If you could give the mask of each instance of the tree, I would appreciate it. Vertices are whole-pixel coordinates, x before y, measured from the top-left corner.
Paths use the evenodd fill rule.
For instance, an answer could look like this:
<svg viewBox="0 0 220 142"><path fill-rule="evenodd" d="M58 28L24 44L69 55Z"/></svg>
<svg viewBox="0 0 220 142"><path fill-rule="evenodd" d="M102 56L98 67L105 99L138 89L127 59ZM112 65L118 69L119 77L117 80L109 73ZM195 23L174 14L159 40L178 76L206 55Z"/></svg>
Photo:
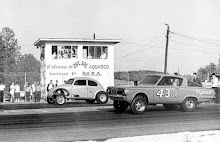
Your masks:
<svg viewBox="0 0 220 142"><path fill-rule="evenodd" d="M217 65L213 63L209 63L211 64L207 65L204 67L199 68L198 73L198 77L199 77L201 81L204 81L210 78L208 77L213 73L219 73L220 70L218 65Z"/></svg>
<svg viewBox="0 0 220 142"><path fill-rule="evenodd" d="M14 72L15 65L18 58L20 54L20 47L18 46L17 39L15 39L15 34L13 30L7 27L4 27L0 33L0 74L1 80L8 82L7 81L6 77L5 79L5 74L9 73L10 72Z"/></svg>
<svg viewBox="0 0 220 142"><path fill-rule="evenodd" d="M39 61L31 54L29 54L21 55L20 50L20 46L18 46L17 39L15 38L15 34L13 30L7 27L4 27L0 33L0 78L7 86L8 87L11 81L13 81L23 86L25 82L25 78L26 78L28 82L33 83L33 81L40 81L40 61Z"/></svg>

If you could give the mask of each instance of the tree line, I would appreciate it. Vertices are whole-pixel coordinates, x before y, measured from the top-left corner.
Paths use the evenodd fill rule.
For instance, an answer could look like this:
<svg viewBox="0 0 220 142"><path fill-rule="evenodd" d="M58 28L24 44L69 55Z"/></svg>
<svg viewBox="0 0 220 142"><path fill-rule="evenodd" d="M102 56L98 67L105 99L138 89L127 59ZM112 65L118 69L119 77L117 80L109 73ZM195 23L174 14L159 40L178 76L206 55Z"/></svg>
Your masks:
<svg viewBox="0 0 220 142"><path fill-rule="evenodd" d="M114 73L114 75L115 79L129 81L134 81L138 80L139 81L144 78L147 74L163 74L163 72L154 71L148 70L140 70L138 71L119 71ZM203 67L200 67L197 72L198 76L198 77L202 82L206 81L210 81L211 78L210 77L212 73L216 73L216 74L220 73L220 66L214 63L210 63L210 64ZM188 79L192 80L193 78L192 74L180 75L186 77Z"/></svg>
<svg viewBox="0 0 220 142"><path fill-rule="evenodd" d="M18 41L15 37L15 33L12 29L8 27L4 27L0 33L0 81L3 81L7 88L7 90L12 81L19 84L22 90L26 80L28 83L32 83L35 81L40 81L40 61L35 58L32 54L26 54L22 55L20 51L21 47L21 46L18 45ZM32 48L34 47L29 47Z"/></svg>

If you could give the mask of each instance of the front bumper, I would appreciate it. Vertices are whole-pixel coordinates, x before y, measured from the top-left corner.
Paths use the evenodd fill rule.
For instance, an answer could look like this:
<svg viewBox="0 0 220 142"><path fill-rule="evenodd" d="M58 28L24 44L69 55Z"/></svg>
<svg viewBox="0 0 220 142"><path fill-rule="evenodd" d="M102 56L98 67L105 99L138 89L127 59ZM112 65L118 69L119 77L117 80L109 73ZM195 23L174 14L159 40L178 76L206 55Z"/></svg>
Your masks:
<svg viewBox="0 0 220 142"><path fill-rule="evenodd" d="M126 101L126 100L125 96L119 95L109 95L109 97L111 100L118 101Z"/></svg>

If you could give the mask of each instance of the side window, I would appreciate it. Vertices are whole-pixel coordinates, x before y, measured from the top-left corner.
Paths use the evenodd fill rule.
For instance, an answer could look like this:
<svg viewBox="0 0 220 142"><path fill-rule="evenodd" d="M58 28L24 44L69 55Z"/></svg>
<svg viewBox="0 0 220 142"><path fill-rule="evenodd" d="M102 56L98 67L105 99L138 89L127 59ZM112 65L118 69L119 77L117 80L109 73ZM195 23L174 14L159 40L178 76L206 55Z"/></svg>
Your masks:
<svg viewBox="0 0 220 142"><path fill-rule="evenodd" d="M163 77L158 84L158 85L173 86L181 86L183 81L183 79L182 78L172 77Z"/></svg>
<svg viewBox="0 0 220 142"><path fill-rule="evenodd" d="M168 86L166 85L171 86L172 86L173 79L170 77L163 77L158 84L159 85L163 85Z"/></svg>
<svg viewBox="0 0 220 142"><path fill-rule="evenodd" d="M188 81L187 85L189 86L202 87L200 85L192 81L188 80Z"/></svg>
<svg viewBox="0 0 220 142"><path fill-rule="evenodd" d="M86 86L86 80L77 80L74 84L74 85L85 86Z"/></svg>
<svg viewBox="0 0 220 142"><path fill-rule="evenodd" d="M89 86L98 86L98 84L96 82L89 80L88 83Z"/></svg>

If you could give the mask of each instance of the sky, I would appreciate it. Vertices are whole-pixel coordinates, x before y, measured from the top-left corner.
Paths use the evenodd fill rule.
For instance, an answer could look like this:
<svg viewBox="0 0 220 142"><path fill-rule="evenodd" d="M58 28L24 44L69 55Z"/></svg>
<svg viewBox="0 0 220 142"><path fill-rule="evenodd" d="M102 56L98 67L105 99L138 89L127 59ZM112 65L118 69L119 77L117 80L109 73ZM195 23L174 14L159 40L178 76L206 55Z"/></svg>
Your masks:
<svg viewBox="0 0 220 142"><path fill-rule="evenodd" d="M165 23L169 25L170 29L168 49L168 64L167 71L170 73L178 72L183 75L195 73L201 67L205 66L212 62L218 64L220 52L220 0L0 0L0 30L4 27L11 27L15 33L15 38L18 39L18 43L21 47L21 54L29 53L33 54L39 60L39 50L32 44L40 38L92 38L95 32L97 39L121 39L121 43L115 45L115 71L153 70L164 72L164 67L167 27Z"/></svg>

